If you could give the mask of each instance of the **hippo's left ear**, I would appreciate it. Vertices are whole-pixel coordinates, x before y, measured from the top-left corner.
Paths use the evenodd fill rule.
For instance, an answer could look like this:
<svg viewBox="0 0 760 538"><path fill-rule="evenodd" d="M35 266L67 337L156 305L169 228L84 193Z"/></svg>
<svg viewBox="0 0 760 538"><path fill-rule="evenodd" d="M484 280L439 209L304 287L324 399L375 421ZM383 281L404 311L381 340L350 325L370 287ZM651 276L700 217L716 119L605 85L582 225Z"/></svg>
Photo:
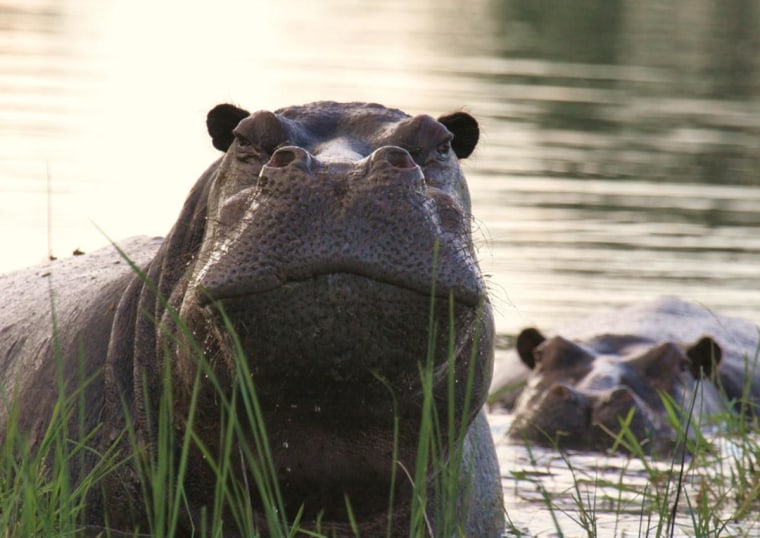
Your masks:
<svg viewBox="0 0 760 538"><path fill-rule="evenodd" d="M546 338L537 328L529 328L523 329L517 337L516 346L517 351L523 363L530 369L535 369L535 362L534 351Z"/></svg>
<svg viewBox="0 0 760 538"><path fill-rule="evenodd" d="M687 349L686 353L691 362L691 368L695 378L699 379L700 376L709 377L717 372L717 368L722 357L722 351L719 345L709 336L703 336L701 339Z"/></svg>
<svg viewBox="0 0 760 538"><path fill-rule="evenodd" d="M247 111L230 104L221 104L216 106L208 112L206 122L208 131L211 137L214 147L221 151L226 152L234 140L233 131L240 121L251 114Z"/></svg>
<svg viewBox="0 0 760 538"><path fill-rule="evenodd" d="M476 146L479 139L479 127L477 121L469 114L462 112L457 112L439 117L438 121L444 125L454 136L451 146L459 159L463 159L469 156Z"/></svg>

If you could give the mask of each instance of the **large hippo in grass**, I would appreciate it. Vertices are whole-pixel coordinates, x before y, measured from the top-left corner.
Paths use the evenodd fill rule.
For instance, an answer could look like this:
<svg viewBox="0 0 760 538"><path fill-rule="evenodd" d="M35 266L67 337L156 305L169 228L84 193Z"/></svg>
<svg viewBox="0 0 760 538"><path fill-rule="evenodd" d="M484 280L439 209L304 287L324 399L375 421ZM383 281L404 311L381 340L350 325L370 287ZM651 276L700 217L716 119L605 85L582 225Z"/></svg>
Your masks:
<svg viewBox="0 0 760 538"><path fill-rule="evenodd" d="M136 238L119 244L134 268L113 248L11 274L0 279L0 372L4 385L2 418L39 445L62 386L76 403L69 432L79 432L92 446L70 462L75 481L94 469L100 453L114 457L139 452L107 475L88 497L86 524L128 532L155 533L147 515L179 498L178 535L200 535L214 523L228 536L240 536L248 523L264 535L278 534L264 520L266 510L291 522L299 513L301 531L318 529L330 536L409 536L414 483L428 486L423 502L425 532L441 537L452 522L467 536L499 536L503 527L502 494L492 438L482 409L491 377L493 328L491 309L473 250L468 190L458 162L471 154L480 135L476 121L463 111L440 117L414 116L375 104L321 102L252 114L229 104L216 106L206 122L215 147L225 153L195 184L174 227L165 239ZM154 451L168 442L173 451L167 469L183 470L182 495L155 499L151 482L140 480L140 468L161 469ZM416 465L420 445L438 461L462 467L448 510L437 480L448 473L432 463ZM269 457L249 419L253 407L241 376L253 379L270 449ZM265 505L259 473L262 460L278 481L282 504ZM419 442L423 410L438 418L431 443ZM171 426L167 427L160 406L169 401ZM220 508L214 504L214 493L222 491Z"/></svg>
<svg viewBox="0 0 760 538"><path fill-rule="evenodd" d="M598 314L577 322L548 337L535 328L524 329L517 338L516 353L529 370L526 383L514 402L514 416L509 435L516 440L564 448L602 450L611 448L624 420L630 420L628 427L645 449L657 453L666 453L674 446L677 436L664 402L670 400L675 404L682 425L701 426L709 423L710 415L729 411L743 413L749 418L757 416L760 403L760 366L758 362L759 328L749 321L722 316L701 305L692 304L673 297L664 297L653 301ZM501 400L510 401L506 393Z"/></svg>

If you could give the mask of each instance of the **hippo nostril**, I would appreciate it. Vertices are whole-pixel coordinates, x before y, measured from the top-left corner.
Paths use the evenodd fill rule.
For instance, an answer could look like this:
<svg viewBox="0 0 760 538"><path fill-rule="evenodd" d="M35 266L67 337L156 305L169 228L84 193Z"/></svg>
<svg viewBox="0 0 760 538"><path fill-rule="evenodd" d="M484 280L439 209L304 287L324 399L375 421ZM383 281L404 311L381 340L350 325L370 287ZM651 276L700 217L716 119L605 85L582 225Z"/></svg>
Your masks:
<svg viewBox="0 0 760 538"><path fill-rule="evenodd" d="M285 146L277 149L265 165L265 167L274 168L283 168L293 164L299 165L305 169L309 169L311 165L311 155L304 149L297 146Z"/></svg>
<svg viewBox="0 0 760 538"><path fill-rule="evenodd" d="M297 159L298 155L297 155L296 151L290 148L284 148L278 150L274 153L270 159L266 164L266 166L276 168L280 168L285 167Z"/></svg>
<svg viewBox="0 0 760 538"><path fill-rule="evenodd" d="M408 152L399 148L389 148L385 155L385 159L393 166L397 168L407 169L416 167L416 164Z"/></svg>
<svg viewBox="0 0 760 538"><path fill-rule="evenodd" d="M371 157L373 163L386 165L389 164L394 168L403 169L409 169L416 168L417 165L409 153L403 148L395 146L384 146L375 151Z"/></svg>
<svg viewBox="0 0 760 538"><path fill-rule="evenodd" d="M613 390L609 393L607 397L607 401L616 403L621 404L626 404L633 403L634 399L633 395L629 389L621 387Z"/></svg>
<svg viewBox="0 0 760 538"><path fill-rule="evenodd" d="M556 384L549 389L548 394L552 397L562 401L571 402L575 402L576 400L575 393L568 387L564 385L560 384Z"/></svg>

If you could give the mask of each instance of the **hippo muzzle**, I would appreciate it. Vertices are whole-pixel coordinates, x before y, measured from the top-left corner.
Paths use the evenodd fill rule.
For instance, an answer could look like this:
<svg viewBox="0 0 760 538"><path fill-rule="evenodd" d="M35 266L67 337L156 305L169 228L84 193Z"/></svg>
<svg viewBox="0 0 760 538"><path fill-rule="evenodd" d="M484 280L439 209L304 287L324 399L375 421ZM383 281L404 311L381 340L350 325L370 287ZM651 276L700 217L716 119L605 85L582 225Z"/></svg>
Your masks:
<svg viewBox="0 0 760 538"><path fill-rule="evenodd" d="M427 192L422 170L404 149L387 146L356 162L324 162L298 147L280 148L262 168L255 187L245 192L242 200L247 206L240 217L239 199L222 209L221 220L238 221L232 232L223 239L197 279L196 286L201 292L200 303L270 290L285 284L331 273L355 274L430 296L435 281L435 295L445 298L452 293L455 300L475 307L484 295L483 284L469 245L469 217L454 199L444 193ZM235 210L235 219L224 214Z"/></svg>
<svg viewBox="0 0 760 538"><path fill-rule="evenodd" d="M337 385L349 400L358 389L366 396L369 375L381 376L398 389L418 390L418 363L427 356L432 303L437 330L435 356L445 360L450 334L454 334L454 351L458 355L470 341L483 307L484 287L469 245L468 218L464 208L450 195L427 188L423 171L404 148L384 145L358 161L339 161L334 150L326 161L299 147L288 146L278 149L262 167L255 186L245 191L242 211L238 201L222 208L221 222L236 222L198 273L193 286L202 315L201 327L220 326L219 310L228 314L247 351L253 374L280 379L301 377L309 382L294 383L291 398L314 400L314 391L326 393ZM227 211L237 211L236 219L223 214ZM335 393L325 397L335 402Z"/></svg>
<svg viewBox="0 0 760 538"><path fill-rule="evenodd" d="M601 391L582 391L564 383L558 383L551 386L536 403L529 414L524 413L517 416L510 430L512 437L545 446L556 446L561 448L587 450L592 449L603 450L613 447L622 424L628 420L627 427L649 451L654 444L656 451L672 446L674 439L665 419L645 401L629 388L621 385ZM626 446L624 436L618 448Z"/></svg>

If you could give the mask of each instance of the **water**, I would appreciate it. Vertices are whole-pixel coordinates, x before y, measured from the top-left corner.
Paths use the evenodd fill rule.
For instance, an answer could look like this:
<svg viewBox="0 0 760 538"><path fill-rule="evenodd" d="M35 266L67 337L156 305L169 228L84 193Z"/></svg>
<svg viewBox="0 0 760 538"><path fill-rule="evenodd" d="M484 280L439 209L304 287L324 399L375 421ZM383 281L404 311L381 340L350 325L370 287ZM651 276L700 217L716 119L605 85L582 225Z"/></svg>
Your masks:
<svg viewBox="0 0 760 538"><path fill-rule="evenodd" d="M681 469L679 460L640 459L622 455L602 455L594 453L571 451L564 453L538 446L530 447L512 444L502 437L511 422L511 415L502 414L490 416L492 429L498 438L497 449L508 516L515 536L559 536L558 528L566 536L629 537L658 536L690 537L699 535L694 521L699 503L707 500L711 508L708 513L714 520L697 523L703 525L701 535L755 537L760 535L760 521L752 511L741 520L732 519L733 511L742 501L735 485L736 460L748 461L756 458L726 438L704 431L715 452L709 456L684 460L681 492L676 495L676 486ZM668 522L656 515L661 512L667 516L674 505L678 507L672 536L668 530ZM667 508L660 511L655 508L661 501Z"/></svg>
<svg viewBox="0 0 760 538"><path fill-rule="evenodd" d="M547 330L598 309L667 293L700 302L725 313L760 320L760 0L469 0L389 0L371 3L297 0L277 3L222 0L207 4L134 0L0 0L0 271L11 270L78 249L91 250L112 239L137 234L164 235L170 228L192 183L217 155L205 134L205 112L219 102L233 102L250 109L268 109L320 99L376 101L414 113L439 114L463 108L480 119L483 134L479 148L465 165L472 192L478 248L495 306L498 333L505 338L531 323Z"/></svg>

